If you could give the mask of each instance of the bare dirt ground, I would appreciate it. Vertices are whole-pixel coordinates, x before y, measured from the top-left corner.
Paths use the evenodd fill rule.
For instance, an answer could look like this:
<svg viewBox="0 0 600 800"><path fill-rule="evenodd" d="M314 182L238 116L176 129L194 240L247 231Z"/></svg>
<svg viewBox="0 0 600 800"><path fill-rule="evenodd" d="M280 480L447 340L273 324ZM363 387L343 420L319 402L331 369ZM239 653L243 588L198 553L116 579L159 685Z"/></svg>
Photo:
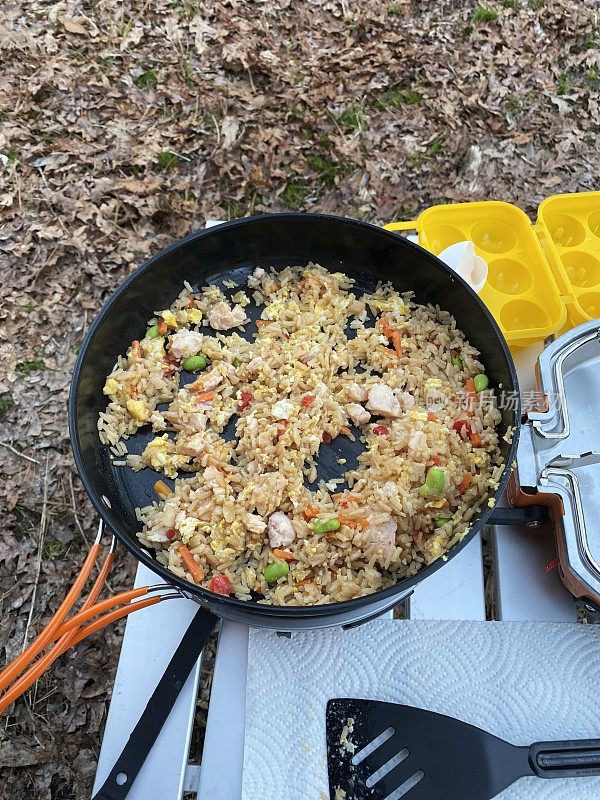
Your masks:
<svg viewBox="0 0 600 800"><path fill-rule="evenodd" d="M290 209L338 212L376 222L411 217L431 204L490 198L514 201L532 215L547 194L597 188L600 67L600 2L561 0L416 1L245 0L97 0L93 2L7 2L0 17L0 260L2 277L0 331L0 501L3 525L0 540L0 648L2 660L15 656L55 609L83 559L97 524L73 467L66 426L66 400L71 369L86 328L108 295L144 258L211 219ZM94 636L59 661L3 719L0 728L0 794L12 798L79 800L89 796L122 635L120 626ZM129 587L135 567L121 551L110 584L114 591ZM208 663L198 710L200 747L210 670Z"/></svg>

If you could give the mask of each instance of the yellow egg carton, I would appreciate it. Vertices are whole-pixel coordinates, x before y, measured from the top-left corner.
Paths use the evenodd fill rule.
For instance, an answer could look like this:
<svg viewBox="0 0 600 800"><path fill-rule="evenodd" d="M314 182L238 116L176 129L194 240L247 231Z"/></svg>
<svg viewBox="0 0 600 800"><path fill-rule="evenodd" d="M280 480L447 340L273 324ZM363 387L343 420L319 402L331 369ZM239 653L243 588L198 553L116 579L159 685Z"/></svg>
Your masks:
<svg viewBox="0 0 600 800"><path fill-rule="evenodd" d="M496 319L508 342L514 346L528 345L600 315L600 192L554 196L547 199L539 206L537 223L534 227L525 213L518 207L507 202L491 201L434 206L422 212L416 220L407 222L394 222L384 226L389 230L417 230L420 244L436 255L454 243L467 240L473 241L476 251L488 264L489 272L487 281L480 295Z"/></svg>
<svg viewBox="0 0 600 800"><path fill-rule="evenodd" d="M544 200L538 208L536 230L542 242L546 256L557 278L572 326L600 317L600 191L583 193L554 195Z"/></svg>

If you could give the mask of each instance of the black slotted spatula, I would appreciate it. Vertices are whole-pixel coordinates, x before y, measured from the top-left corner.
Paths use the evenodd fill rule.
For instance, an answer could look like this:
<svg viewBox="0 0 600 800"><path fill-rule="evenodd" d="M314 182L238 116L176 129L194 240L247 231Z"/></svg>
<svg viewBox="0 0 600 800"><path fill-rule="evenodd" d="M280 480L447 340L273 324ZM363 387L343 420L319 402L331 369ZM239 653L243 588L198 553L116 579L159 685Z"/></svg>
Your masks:
<svg viewBox="0 0 600 800"><path fill-rule="evenodd" d="M438 713L403 705L365 699L335 698L327 703L326 724L330 800L401 800L490 800L519 778L534 775L544 778L600 776L600 739L540 742L527 746L513 745L472 725Z"/></svg>

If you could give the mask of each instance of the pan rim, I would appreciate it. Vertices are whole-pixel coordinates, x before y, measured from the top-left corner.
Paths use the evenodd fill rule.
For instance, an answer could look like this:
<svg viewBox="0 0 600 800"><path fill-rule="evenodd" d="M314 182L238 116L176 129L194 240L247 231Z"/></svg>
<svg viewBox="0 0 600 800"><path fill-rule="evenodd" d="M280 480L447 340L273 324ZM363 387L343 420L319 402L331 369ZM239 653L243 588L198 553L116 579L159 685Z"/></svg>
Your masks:
<svg viewBox="0 0 600 800"><path fill-rule="evenodd" d="M72 452L79 476L96 512L111 531L134 557L170 584L178 587L185 594L227 617L227 609L278 619L336 616L359 610L367 605L406 593L446 564L466 547L486 523L493 511L493 506L503 495L511 473L511 465L516 453L520 429L520 400L518 378L513 359L503 334L487 307L467 283L435 255L405 238L374 224L339 215L319 213L285 212L256 215L233 220L193 232L162 249L140 264L111 294L94 319L83 341L73 369L68 398L68 425ZM343 223L362 230L367 230L404 247L423 253L469 293L483 312L495 333L510 374L517 400L512 425L513 433L503 472L497 489L488 496L495 502L483 508L478 519L467 531L462 540L453 545L444 555L428 565L424 565L413 575L372 593L347 600L320 605L288 606L269 605L219 595L179 577L162 565L144 548L121 530L118 518L97 494L87 474L77 428L76 402L81 373L86 360L87 353L95 334L116 300L125 294L141 275L152 269L157 261L191 242L207 237L220 235L222 231L237 227L244 227L260 221L297 220L307 218L328 222Z"/></svg>

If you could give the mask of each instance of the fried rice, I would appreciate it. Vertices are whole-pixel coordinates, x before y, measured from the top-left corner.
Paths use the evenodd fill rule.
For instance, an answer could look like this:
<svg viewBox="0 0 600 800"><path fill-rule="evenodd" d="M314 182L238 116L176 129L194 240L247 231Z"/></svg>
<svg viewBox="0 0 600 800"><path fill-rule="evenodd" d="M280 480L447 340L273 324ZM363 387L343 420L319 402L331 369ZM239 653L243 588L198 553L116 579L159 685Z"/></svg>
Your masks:
<svg viewBox="0 0 600 800"><path fill-rule="evenodd" d="M504 468L496 427L501 420L492 389L476 392L473 377L483 384L484 366L451 315L438 307L417 305L409 292L401 296L390 284L381 284L370 294L355 292L353 279L312 264L278 271L256 268L243 285L206 286L196 293L188 283L169 308L156 311L147 333L119 358L103 389L109 401L98 422L100 441L110 449L114 465L157 470L157 501L138 510L140 544L155 551L157 560L179 576L218 593L280 605L314 605L351 599L385 588L439 558L466 534L471 519L497 485ZM126 440L141 429L155 435L140 454L128 453ZM337 464L337 475L323 479L319 465L326 448Z"/></svg>

